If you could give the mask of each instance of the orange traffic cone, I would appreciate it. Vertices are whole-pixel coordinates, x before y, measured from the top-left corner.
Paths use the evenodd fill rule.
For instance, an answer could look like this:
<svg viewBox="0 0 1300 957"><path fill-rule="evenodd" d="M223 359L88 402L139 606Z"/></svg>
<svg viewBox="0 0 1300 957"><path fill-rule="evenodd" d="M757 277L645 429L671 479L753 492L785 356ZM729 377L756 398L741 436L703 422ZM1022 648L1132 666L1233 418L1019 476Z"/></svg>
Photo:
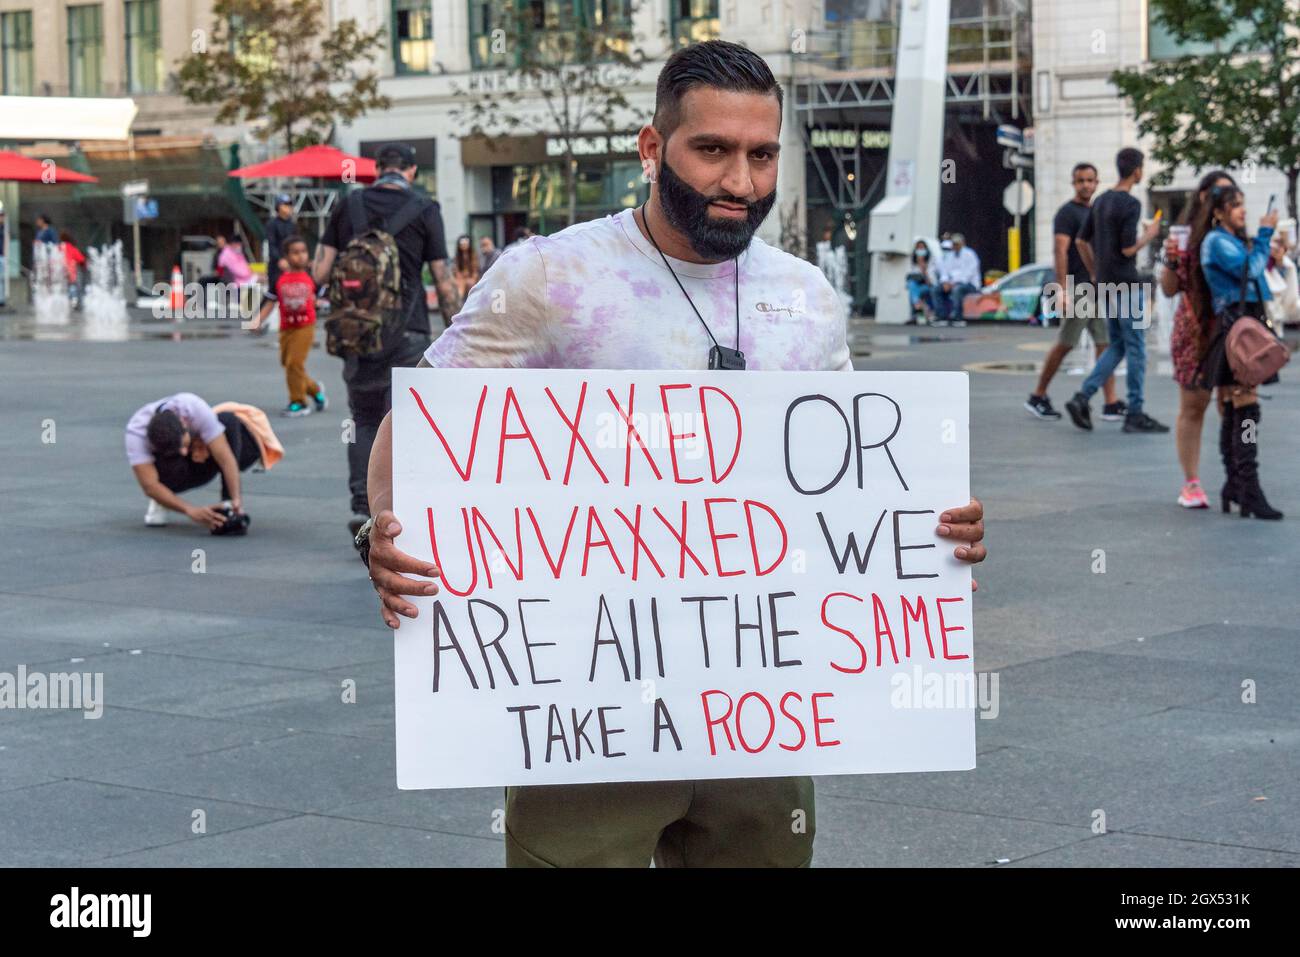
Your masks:
<svg viewBox="0 0 1300 957"><path fill-rule="evenodd" d="M174 266L171 274L170 309L174 319L184 319L184 285L181 271L178 266Z"/></svg>

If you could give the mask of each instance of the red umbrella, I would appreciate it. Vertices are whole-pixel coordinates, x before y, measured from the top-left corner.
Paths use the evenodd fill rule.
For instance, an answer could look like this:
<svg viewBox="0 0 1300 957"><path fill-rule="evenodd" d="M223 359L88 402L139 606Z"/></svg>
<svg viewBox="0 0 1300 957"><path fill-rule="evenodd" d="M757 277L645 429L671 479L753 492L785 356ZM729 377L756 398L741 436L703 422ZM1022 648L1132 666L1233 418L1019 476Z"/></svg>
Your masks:
<svg viewBox="0 0 1300 957"><path fill-rule="evenodd" d="M0 181L39 182L57 185L67 183L98 183L96 177L55 165L52 161L32 158L8 151L0 151Z"/></svg>
<svg viewBox="0 0 1300 957"><path fill-rule="evenodd" d="M273 178L316 178L338 180L346 178L360 182L372 182L376 179L375 160L348 154L334 147L326 145L315 145L275 159L230 171L228 176L246 179Z"/></svg>

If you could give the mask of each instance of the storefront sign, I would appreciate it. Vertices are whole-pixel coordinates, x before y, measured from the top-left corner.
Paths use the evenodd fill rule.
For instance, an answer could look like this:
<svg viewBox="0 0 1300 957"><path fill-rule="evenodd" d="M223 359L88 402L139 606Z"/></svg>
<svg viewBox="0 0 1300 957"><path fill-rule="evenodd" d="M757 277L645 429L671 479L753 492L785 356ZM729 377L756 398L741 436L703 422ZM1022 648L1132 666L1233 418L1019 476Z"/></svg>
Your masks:
<svg viewBox="0 0 1300 957"><path fill-rule="evenodd" d="M888 149L891 141L890 131L884 130L864 130L833 128L813 128L810 137L812 148L837 148L852 149L858 147L865 149Z"/></svg>
<svg viewBox="0 0 1300 957"><path fill-rule="evenodd" d="M637 154L637 133L609 136L578 136L572 138L572 151L575 156L603 156L611 154ZM559 157L565 155L566 141L565 137L548 137L546 145L547 157Z"/></svg>

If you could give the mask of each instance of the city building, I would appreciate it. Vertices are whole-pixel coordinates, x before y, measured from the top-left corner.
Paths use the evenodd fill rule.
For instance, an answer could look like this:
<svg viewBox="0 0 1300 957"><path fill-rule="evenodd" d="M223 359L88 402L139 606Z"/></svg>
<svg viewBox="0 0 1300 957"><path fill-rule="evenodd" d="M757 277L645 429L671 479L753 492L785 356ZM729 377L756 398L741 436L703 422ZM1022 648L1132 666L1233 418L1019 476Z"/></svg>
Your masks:
<svg viewBox="0 0 1300 957"><path fill-rule="evenodd" d="M0 0L0 95L48 98L50 110L75 120L79 111L98 109L105 99L129 98L137 107L128 140L90 141L59 135L52 141L14 140L11 132L0 128L0 144L95 174L101 182L92 185L3 187L3 198L9 210L11 272L29 259L31 221L37 211L48 212L60 228L69 229L82 246L122 239L130 252L131 228L123 222L122 183L147 180L152 198L157 200L158 218L142 223L144 272L166 276L185 233L211 233L237 222L256 235L257 216L225 173L240 155L231 145L254 145L246 129L215 125L216 107L193 106L175 92L172 78L179 60L190 53L212 24L212 0Z"/></svg>
<svg viewBox="0 0 1300 957"><path fill-rule="evenodd" d="M1034 213L1036 226L1036 257L1047 262L1051 257L1051 224L1054 211L1071 196L1070 171L1080 161L1092 162L1099 169L1102 189L1116 181L1115 155L1124 146L1150 147L1140 140L1131 110L1108 79L1115 70L1135 68L1152 61L1212 51L1179 45L1153 14L1149 0L1099 0L1086 4L1055 0L1034 4L1033 44L1035 52L1033 122L1036 132L1035 176L1038 192ZM1231 170L1245 190L1252 226L1272 194L1285 209L1286 178L1278 169L1241 167ZM1148 218L1161 208L1167 222L1173 222L1200 176L1193 170L1179 167L1168 185L1138 189ZM1148 162L1147 176L1160 171L1158 164Z"/></svg>
<svg viewBox="0 0 1300 957"><path fill-rule="evenodd" d="M849 249L855 306L869 309L869 260L865 240L867 213L884 193L883 173L889 145L893 65L899 0L642 0L539 0L530 5L548 26L560 31L577 17L593 23L622 18L648 60L619 84L632 109L617 130L592 129L579 140L577 219L587 219L640 203L647 193L637 159L634 134L653 110L655 78L666 57L681 43L717 37L743 43L765 57L786 90L778 205L759 235L797 254L808 254L828 224ZM492 48L502 0L332 0L332 19L356 18L366 30L388 24L390 43L380 70L392 106L335 131L340 147L366 155L396 137L413 144L427 164L421 182L440 199L449 234L489 235L501 244L523 224L544 234L569 224L560 131L546 121L543 99L509 70L508 53ZM1016 175L1002 168L995 133L998 123L1029 124L1031 60L1028 0L953 0L945 152L953 174L944 186L940 228L966 232L988 267L1005 266L1008 218L1002 210L1001 191ZM535 121L514 129L487 129L488 136L469 135L466 103L475 98L501 97L508 90L518 94L513 109Z"/></svg>
<svg viewBox="0 0 1300 957"><path fill-rule="evenodd" d="M89 3L82 0L0 0L0 94L51 97L132 97L139 109L133 129L136 135L203 136L212 132L215 109L192 106L170 90L168 81L178 59L191 52L196 32L210 28L212 0L103 0Z"/></svg>

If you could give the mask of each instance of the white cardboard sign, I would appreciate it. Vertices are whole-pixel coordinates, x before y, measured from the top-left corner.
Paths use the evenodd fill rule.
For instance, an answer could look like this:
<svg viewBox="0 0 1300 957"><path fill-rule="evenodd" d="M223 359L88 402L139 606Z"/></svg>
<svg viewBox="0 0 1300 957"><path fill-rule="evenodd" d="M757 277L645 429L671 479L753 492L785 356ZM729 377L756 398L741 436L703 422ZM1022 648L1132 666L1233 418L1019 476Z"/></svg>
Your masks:
<svg viewBox="0 0 1300 957"><path fill-rule="evenodd" d="M971 769L975 764L970 570L934 532L941 511L969 501L968 389L965 373L394 369L394 503L403 530L398 546L441 567L440 594L414 600L420 616L403 620L395 638L397 778L401 789Z"/></svg>

